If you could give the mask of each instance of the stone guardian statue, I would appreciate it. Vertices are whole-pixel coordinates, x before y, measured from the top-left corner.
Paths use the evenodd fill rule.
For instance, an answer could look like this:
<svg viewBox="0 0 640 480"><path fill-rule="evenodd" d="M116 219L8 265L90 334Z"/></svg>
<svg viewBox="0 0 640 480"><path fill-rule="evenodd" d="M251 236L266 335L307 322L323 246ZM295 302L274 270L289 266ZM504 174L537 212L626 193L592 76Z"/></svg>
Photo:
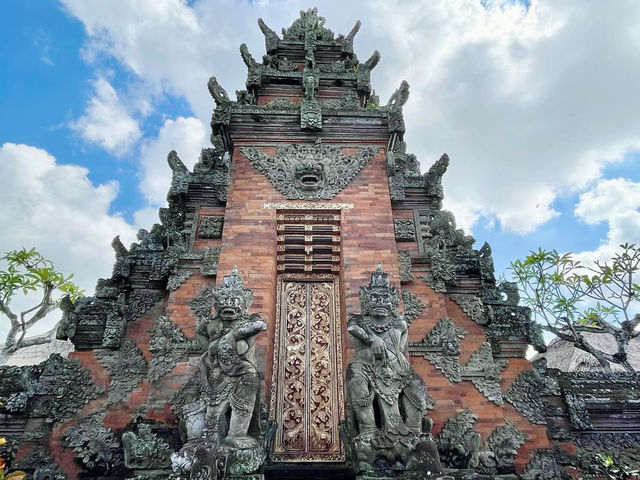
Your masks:
<svg viewBox="0 0 640 480"><path fill-rule="evenodd" d="M206 289L191 302L201 314L196 329L196 338L206 350L200 359L194 383L198 385L198 401L191 398L188 407L180 410L186 414L182 420L187 428L187 443L180 453L172 455L174 470L185 472L191 471L192 479L199 469L220 471L221 467L228 474L242 474L254 472L260 467L266 455L260 428L260 376L255 357L255 336L266 329L266 324L259 314L247 314L252 300L252 292L244 287L243 280L234 266L231 275L224 277L222 287ZM205 420L195 421L188 412L198 413ZM192 407L202 405L201 409Z"/></svg>
<svg viewBox="0 0 640 480"><path fill-rule="evenodd" d="M410 364L406 353L408 328L402 314L397 311L399 300L396 288L390 286L388 275L379 263L368 286L361 286L360 293L361 314L350 315L347 329L354 339L355 353L347 369L347 390L354 419L353 446L358 469L361 473L387 476L417 468L437 474L442 472L436 445L430 433L431 421L426 415L428 398L426 386Z"/></svg>

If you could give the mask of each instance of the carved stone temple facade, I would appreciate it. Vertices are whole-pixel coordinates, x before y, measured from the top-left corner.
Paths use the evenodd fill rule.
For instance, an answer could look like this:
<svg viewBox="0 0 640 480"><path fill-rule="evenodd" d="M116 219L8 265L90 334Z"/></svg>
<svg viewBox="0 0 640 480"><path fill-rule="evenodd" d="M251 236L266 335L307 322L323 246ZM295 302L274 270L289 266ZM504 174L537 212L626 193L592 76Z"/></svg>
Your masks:
<svg viewBox="0 0 640 480"><path fill-rule="evenodd" d="M210 148L205 148L191 172L174 151L167 156L173 175L166 208L159 210L160 221L128 248L114 238L115 262L112 277L98 281L94 296L63 304L64 316L57 335L76 345L68 359L55 354L37 366L0 368L0 433L8 439L0 452L11 470L24 470L34 479L323 479L563 479L593 472L593 453L608 452L628 462L638 461L640 422L640 382L635 374L563 373L545 368L544 359L533 364L524 357L529 344L543 352L542 334L510 283L497 284L489 245L474 249L474 239L457 229L452 213L442 210L442 177L450 161L445 154L424 174L404 141L403 109L410 92L406 82L381 106L370 84L370 73L381 57L375 50L364 63L354 55L353 44L360 22L346 35L334 34L315 10L308 10L279 35L259 19L267 50L260 63L242 44L240 51L248 70L246 85L234 102L214 77L207 84L215 103Z"/></svg>

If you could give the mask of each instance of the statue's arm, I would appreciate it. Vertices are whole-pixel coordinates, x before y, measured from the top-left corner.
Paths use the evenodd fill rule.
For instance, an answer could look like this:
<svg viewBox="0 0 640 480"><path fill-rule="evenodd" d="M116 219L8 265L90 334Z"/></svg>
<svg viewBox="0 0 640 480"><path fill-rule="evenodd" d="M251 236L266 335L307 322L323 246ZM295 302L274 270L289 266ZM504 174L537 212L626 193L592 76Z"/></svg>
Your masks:
<svg viewBox="0 0 640 480"><path fill-rule="evenodd" d="M209 337L207 331L207 322L203 321L199 321L196 327L195 336L197 341L203 348L207 348L209 341Z"/></svg>
<svg viewBox="0 0 640 480"><path fill-rule="evenodd" d="M402 320L400 323L401 332L400 343L400 347L402 352L406 352L407 350L408 334L408 326L406 322L407 321Z"/></svg>
<svg viewBox="0 0 640 480"><path fill-rule="evenodd" d="M347 331L356 338L362 342L367 345L371 345L374 339L372 335L366 331L356 323L352 322L348 324Z"/></svg>
<svg viewBox="0 0 640 480"><path fill-rule="evenodd" d="M266 330L267 326L265 322L258 316L251 316L250 319L237 326L235 334L237 339L246 339L251 337L262 331Z"/></svg>

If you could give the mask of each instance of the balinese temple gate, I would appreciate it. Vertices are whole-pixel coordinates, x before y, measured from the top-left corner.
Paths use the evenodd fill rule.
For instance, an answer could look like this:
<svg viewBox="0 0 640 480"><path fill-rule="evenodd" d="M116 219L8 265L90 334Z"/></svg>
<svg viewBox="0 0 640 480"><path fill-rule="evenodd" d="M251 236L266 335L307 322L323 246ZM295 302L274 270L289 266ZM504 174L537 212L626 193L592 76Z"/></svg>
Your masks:
<svg viewBox="0 0 640 480"><path fill-rule="evenodd" d="M0 372L0 424L9 441L3 454L12 469L22 469L35 479L231 479L254 480L284 478L382 479L555 479L572 478L584 456L608 447L599 433L613 427L582 419L594 408L570 376L561 381L549 374L542 360L532 364L524 357L529 344L543 352L542 333L519 302L514 284L496 284L490 246L474 249L474 239L456 227L454 215L442 209L442 178L450 161L445 154L424 174L404 141L403 109L410 92L405 81L383 106L370 85L370 73L381 59L377 50L365 61L358 60L352 47L360 22L346 35L334 35L314 9L305 12L279 35L259 19L267 51L259 62L243 44L239 50L248 70L246 89L238 91L234 102L214 77L207 84L216 106L212 118L211 148L204 148L192 172L173 151L167 157L173 173L167 208L160 209L160 223L138 233L138 242L126 248L117 237L113 242L116 260L111 279L99 279L94 296L67 303L57 337L72 340L76 350L67 359L56 355L36 367L4 367ZM608 380L594 376L589 386L595 392Z"/></svg>

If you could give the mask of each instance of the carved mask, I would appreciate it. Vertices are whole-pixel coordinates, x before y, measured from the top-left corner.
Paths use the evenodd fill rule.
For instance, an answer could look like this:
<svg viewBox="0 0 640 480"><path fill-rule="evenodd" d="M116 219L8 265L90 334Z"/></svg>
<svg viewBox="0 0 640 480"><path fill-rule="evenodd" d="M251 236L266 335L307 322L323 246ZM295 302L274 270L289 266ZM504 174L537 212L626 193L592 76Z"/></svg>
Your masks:
<svg viewBox="0 0 640 480"><path fill-rule="evenodd" d="M299 189L307 191L314 191L323 188L325 183L325 178L323 166L321 163L314 160L310 160L306 161L299 161L295 167L295 177L296 183Z"/></svg>

